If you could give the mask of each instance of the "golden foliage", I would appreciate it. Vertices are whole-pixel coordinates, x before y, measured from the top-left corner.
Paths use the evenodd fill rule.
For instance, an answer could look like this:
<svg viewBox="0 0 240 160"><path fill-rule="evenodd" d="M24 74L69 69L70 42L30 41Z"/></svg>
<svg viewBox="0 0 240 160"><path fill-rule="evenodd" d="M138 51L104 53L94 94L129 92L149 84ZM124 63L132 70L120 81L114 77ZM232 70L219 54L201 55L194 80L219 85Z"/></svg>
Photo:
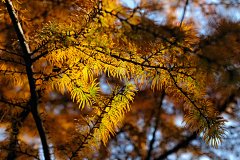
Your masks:
<svg viewBox="0 0 240 160"><path fill-rule="evenodd" d="M50 23L46 26L39 35L44 41L48 41L49 53L43 58L39 59L36 64L41 65L44 58L49 64L43 70L43 74L49 74L53 70L52 66L56 66L62 70L57 77L38 87L43 88L48 88L50 92L52 89L57 88L63 93L66 89L79 104L81 108L92 105L92 101L96 101L97 97L96 95L99 90L94 83L93 76L105 73L109 76L127 80L133 79L134 84L141 88L142 86L150 83L152 89L156 88L159 89L164 88L168 94L172 94L176 101L184 100L187 111L184 120L191 131L196 131L203 134L203 139L208 143L216 139L222 139L214 134L219 132L222 137L225 130L222 126L225 120L214 118L218 115L206 96L207 86L206 75L202 69L198 67L198 55L193 53L193 47L199 40L194 29L190 26L183 23L182 26L168 26L178 38L166 38L159 36L144 28L139 28L139 34L131 34L136 31L133 26L137 27L141 24L132 22L133 17L122 23L122 28L118 28L121 24L116 24L116 20L120 19L113 9L110 12L109 9L95 22L88 24L89 28L83 28L86 31L74 38L78 31L71 32L71 28L76 28L73 22L70 27L63 24ZM105 144L111 133L114 134L113 126L116 126L116 118L113 119L106 115L102 120L102 124L100 128L109 132L100 132L101 138ZM154 35L156 39L146 44L145 39L138 41L128 38L139 39L142 32L147 35ZM53 50L53 46L62 49ZM119 12L122 12L118 7Z"/></svg>
<svg viewBox="0 0 240 160"><path fill-rule="evenodd" d="M71 95L72 100L77 102L80 108L89 107L93 108L96 114L88 121L89 129L82 141L82 145L86 145L86 140L89 145L97 147L101 140L105 145L110 137L115 134L114 128L117 128L123 119L126 112L130 111L130 105L138 88L151 85L152 90L157 89L163 89L177 101L184 101L186 113L184 120L189 130L203 135L202 137L205 142L213 147L217 147L219 142L224 138L226 129L223 127L225 120L221 118L216 118L218 114L206 94L209 83L207 80L207 75L203 69L199 67L199 58L200 52L196 53L194 51L198 44L199 40L196 30L190 25L183 23L182 26L169 24L163 26L156 24L148 18L123 7L116 1L102 0L102 9L96 4L89 1L89 6L85 6L80 12L72 11L75 17L71 17L71 23L51 22L47 23L35 36L29 43L33 49L31 57L33 66L35 82L38 90L46 94L58 90L63 94L67 92ZM13 55L5 52L1 54L0 73L0 82L11 83L14 87L25 85L27 77L24 66L27 65L21 61L21 56ZM96 77L103 74L122 80L126 84L122 87L117 87L113 89L111 95L104 95L100 94L100 90L99 83ZM29 95L23 98L29 99Z"/></svg>

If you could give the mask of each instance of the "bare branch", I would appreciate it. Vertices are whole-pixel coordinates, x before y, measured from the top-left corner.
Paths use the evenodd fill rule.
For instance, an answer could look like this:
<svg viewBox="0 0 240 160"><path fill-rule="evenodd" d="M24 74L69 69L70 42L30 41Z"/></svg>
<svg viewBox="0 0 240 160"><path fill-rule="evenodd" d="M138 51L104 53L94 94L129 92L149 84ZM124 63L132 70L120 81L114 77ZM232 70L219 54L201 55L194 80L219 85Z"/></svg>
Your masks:
<svg viewBox="0 0 240 160"><path fill-rule="evenodd" d="M157 111L155 125L153 135L152 133L153 137L151 141L150 141L148 153L146 158L144 159L146 160L150 160L153 148L153 145L155 141L156 133L159 123L161 110L163 99L165 95L164 89L162 92L160 103L158 109L158 113Z"/></svg>
<svg viewBox="0 0 240 160"><path fill-rule="evenodd" d="M12 21L12 23L16 32L22 49L24 57L24 62L25 60L26 65L25 65L29 83L31 96L31 102L30 100L31 108L31 112L35 121L41 140L44 152L44 154L45 160L51 160L49 148L46 135L44 126L39 114L39 100L34 77L34 72L32 66L32 62L30 49L25 36L21 25L17 17L17 15L11 0L5 0L5 4L7 8L8 12L9 15Z"/></svg>
<svg viewBox="0 0 240 160"><path fill-rule="evenodd" d="M171 150L168 151L157 158L153 160L162 160L164 159L169 155L177 151L182 148L186 147L192 140L197 138L197 132L195 132L190 136L186 138L186 139L181 142Z"/></svg>
<svg viewBox="0 0 240 160"><path fill-rule="evenodd" d="M180 26L181 27L185 16L186 10L188 3L189 0L186 0L186 5L185 3L183 14L181 19Z"/></svg>

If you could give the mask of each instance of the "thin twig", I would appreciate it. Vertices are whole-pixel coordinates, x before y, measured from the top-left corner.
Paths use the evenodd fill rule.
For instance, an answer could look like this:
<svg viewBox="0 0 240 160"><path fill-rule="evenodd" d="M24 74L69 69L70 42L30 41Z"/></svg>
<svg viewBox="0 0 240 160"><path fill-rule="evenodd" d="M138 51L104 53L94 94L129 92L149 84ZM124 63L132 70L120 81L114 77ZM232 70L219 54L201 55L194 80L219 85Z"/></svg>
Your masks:
<svg viewBox="0 0 240 160"><path fill-rule="evenodd" d="M188 3L189 0L186 0L186 4L185 4L183 13L182 18L180 23L180 27L181 27L185 16L186 10Z"/></svg>

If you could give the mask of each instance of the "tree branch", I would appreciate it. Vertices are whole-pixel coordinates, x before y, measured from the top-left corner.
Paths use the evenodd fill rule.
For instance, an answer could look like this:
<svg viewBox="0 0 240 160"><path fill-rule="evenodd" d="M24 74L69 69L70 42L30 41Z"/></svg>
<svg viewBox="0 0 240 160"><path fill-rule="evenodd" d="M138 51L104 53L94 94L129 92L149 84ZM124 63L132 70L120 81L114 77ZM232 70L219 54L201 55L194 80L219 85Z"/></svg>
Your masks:
<svg viewBox="0 0 240 160"><path fill-rule="evenodd" d="M177 69L183 69L196 68L196 66L185 66L187 67L181 66L166 67L162 66L157 66L146 64L141 63L134 61L131 59L127 59L116 55L110 54L108 54L112 57L122 61L131 63L135 65L139 65L139 66L151 68L158 69L162 69L166 71L174 71L178 73L182 74L186 76L190 76L190 77L193 75L189 75L186 73L178 71ZM91 49L93 49L98 52L103 54L107 54L105 52L95 48L91 47ZM113 64L107 63L101 60L102 59L97 59L92 56L91 57L102 62L103 63L114 66ZM84 50L83 50L77 46L75 47L84 53ZM104 51L104 48L98 46L98 47L103 49ZM83 47L87 47L89 46L85 46ZM88 56L90 55L85 54ZM191 77L194 79L196 78ZM117 67L116 65L115 67Z"/></svg>
<svg viewBox="0 0 240 160"><path fill-rule="evenodd" d="M20 74L23 75L21 74L26 74L26 73L22 71L18 71L14 70L13 71L9 70L0 70L0 72L1 72L5 75L12 75L16 73ZM7 74L8 73L10 74Z"/></svg>
<svg viewBox="0 0 240 160"><path fill-rule="evenodd" d="M0 98L0 102L7 104L10 106L16 106L24 109L29 110L29 108L25 106L20 103L14 103L10 101L12 100L7 100L2 98L1 100Z"/></svg>
<svg viewBox="0 0 240 160"><path fill-rule="evenodd" d="M20 59L20 62L18 62L11 58L12 59L2 59L0 56L0 61L8 62L12 62L23 66L26 66L26 64L22 63Z"/></svg>
<svg viewBox="0 0 240 160"><path fill-rule="evenodd" d="M5 0L5 4L7 8L8 12L13 24L15 31L17 34L23 53L24 57L24 60L26 64L26 69L29 83L31 96L31 102L30 100L31 108L31 112L35 121L41 140L43 148L45 160L50 160L50 153L46 135L42 120L41 120L38 109L39 105L38 93L37 92L36 85L33 73L34 73L32 66L31 54L30 49L24 34L20 23L17 17L16 12L13 5L11 0Z"/></svg>
<svg viewBox="0 0 240 160"><path fill-rule="evenodd" d="M197 138L197 134L199 133L195 132L193 134L181 142L171 150L168 151L163 154L159 157L153 160L162 160L166 158L167 158L167 156L178 151L178 150L187 146L190 142L191 141ZM227 108L228 104L234 101L235 95L233 92L229 97L229 98L225 100L225 101L222 105L217 107L219 112L221 113L222 112Z"/></svg>
<svg viewBox="0 0 240 160"><path fill-rule="evenodd" d="M45 41L43 41L43 44L34 50L32 51L31 55L35 55L33 54L36 53L41 49L47 45L45 44L47 44L51 41L49 40Z"/></svg>
<svg viewBox="0 0 240 160"><path fill-rule="evenodd" d="M172 79L174 83L174 84L178 89L191 103L199 112L204 118L208 124L209 129L210 127L210 123L208 119L208 117L207 117L201 112L200 108L198 108L196 104L195 104L193 100L191 100L191 98L183 91L181 87L180 88L176 81L171 72L169 71L168 71L170 76Z"/></svg>
<svg viewBox="0 0 240 160"><path fill-rule="evenodd" d="M40 160L38 156L36 155L37 156L29 154L26 149L26 151L24 151L18 150L20 151L16 150L14 151L17 153L18 153L26 155L29 157L32 157L38 160ZM12 149L10 148L4 147L0 147L1 150L7 150L12 151ZM9 159L12 160L14 159Z"/></svg>
<svg viewBox="0 0 240 160"><path fill-rule="evenodd" d="M173 153L178 151L178 150L187 146L192 140L197 138L197 134L195 131L193 134L181 142L171 150L170 150L163 154L159 157L153 160L162 160L164 159L169 155Z"/></svg>
<svg viewBox="0 0 240 160"><path fill-rule="evenodd" d="M27 111L26 109L24 110L20 113L20 115L13 119L12 120L12 124L11 129L12 127L12 132L10 132L10 145L9 145L12 150L10 150L10 153L8 155L7 160L12 160L17 158L16 152L17 150L18 139L19 129L21 128L22 124L25 120L29 114L30 113L29 108Z"/></svg>
<svg viewBox="0 0 240 160"><path fill-rule="evenodd" d="M42 57L48 54L49 52L50 51L46 51L36 57L32 59L32 63L33 63Z"/></svg>
<svg viewBox="0 0 240 160"><path fill-rule="evenodd" d="M156 133L159 123L161 110L163 99L165 95L165 91L163 89L161 96L160 105L159 103L158 112L156 115L155 127L154 128L153 137L151 141L150 141L148 153L146 158L144 159L146 160L150 160L153 148L153 145L155 141Z"/></svg>
<svg viewBox="0 0 240 160"><path fill-rule="evenodd" d="M125 18L125 19L118 15L119 13L118 11L116 14L112 11L114 10L110 11L104 10L104 12L116 17L117 18L118 18L121 23L125 22L127 24L131 27L132 30L141 30L149 33L153 35L155 39L156 38L159 38L167 42L171 45L176 45L177 47L177 43L175 42L176 41L172 42L167 38L162 35L159 34L154 31L150 30L149 27L144 28L141 23L136 25L130 23L129 19L127 18ZM173 30L169 29L168 28L169 33L173 33ZM167 29L166 27L165 29Z"/></svg>
<svg viewBox="0 0 240 160"><path fill-rule="evenodd" d="M78 156L78 155L77 151L78 152L84 147L83 145L88 143L87 140L91 138L93 132L97 125L101 123L102 118L105 113L108 113L105 111L108 106L109 108L109 104L112 103L113 100L115 96L123 93L125 89L126 86L122 86L120 90L115 94L114 94L108 98L109 100L104 106L101 110L101 112L99 116L97 116L97 120L95 122L91 121L92 126L88 124L89 128L89 131L85 137L84 135L84 140L82 140L82 142L79 146L75 151L72 151L72 155L68 158L71 160L76 157Z"/></svg>
<svg viewBox="0 0 240 160"><path fill-rule="evenodd" d="M189 0L186 0L186 4L185 4L183 13L180 24L180 28L182 25L182 23L184 19L186 10L188 3Z"/></svg>
<svg viewBox="0 0 240 160"><path fill-rule="evenodd" d="M11 52L5 49L0 48L0 50L4 51L11 54L18 56L22 58L23 58L23 56L15 53L13 52Z"/></svg>

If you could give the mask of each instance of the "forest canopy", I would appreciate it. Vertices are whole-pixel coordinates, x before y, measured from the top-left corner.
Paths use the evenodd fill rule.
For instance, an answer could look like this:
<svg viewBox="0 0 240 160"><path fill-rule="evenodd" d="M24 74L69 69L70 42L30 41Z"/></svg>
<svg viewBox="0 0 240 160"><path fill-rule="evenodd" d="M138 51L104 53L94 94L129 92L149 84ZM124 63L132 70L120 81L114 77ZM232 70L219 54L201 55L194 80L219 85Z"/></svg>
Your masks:
<svg viewBox="0 0 240 160"><path fill-rule="evenodd" d="M208 23L209 27L208 34L201 35L197 24L190 19L185 18L186 8L191 2L201 8L210 4L185 1L179 1L183 6L183 13L179 21L171 13L175 13L179 5L169 1L170 8L158 1L141 1L133 8L128 7L116 0L92 0L58 1L2 0L0 8L0 114L0 126L4 131L4 137L0 144L0 157L7 159L65 159L100 159L107 158L111 151L107 154L100 154L110 151L106 148L114 144L113 140L123 133L128 133L129 139L138 152L130 154L132 159L163 159L167 156L187 146L191 140L200 137L204 143L213 148L217 148L227 136L226 119L219 115L228 108L231 103L237 104L239 72L239 23L226 19L214 13ZM164 135L170 135L183 143L168 153L166 142L159 145L164 154L160 155L155 150L154 144L157 139L157 131ZM178 114L183 116L184 128L176 126L173 121ZM151 133L143 132L141 126L154 129L151 141L146 137ZM174 105L174 114L167 113L166 105ZM157 22L151 17L164 15L164 22ZM222 2L221 5L228 7L239 5L234 3L229 5ZM184 133L178 136L170 134L172 130L177 133ZM204 9L201 14L209 16ZM103 86L109 90L107 93ZM161 122L166 119L166 123Z"/></svg>

